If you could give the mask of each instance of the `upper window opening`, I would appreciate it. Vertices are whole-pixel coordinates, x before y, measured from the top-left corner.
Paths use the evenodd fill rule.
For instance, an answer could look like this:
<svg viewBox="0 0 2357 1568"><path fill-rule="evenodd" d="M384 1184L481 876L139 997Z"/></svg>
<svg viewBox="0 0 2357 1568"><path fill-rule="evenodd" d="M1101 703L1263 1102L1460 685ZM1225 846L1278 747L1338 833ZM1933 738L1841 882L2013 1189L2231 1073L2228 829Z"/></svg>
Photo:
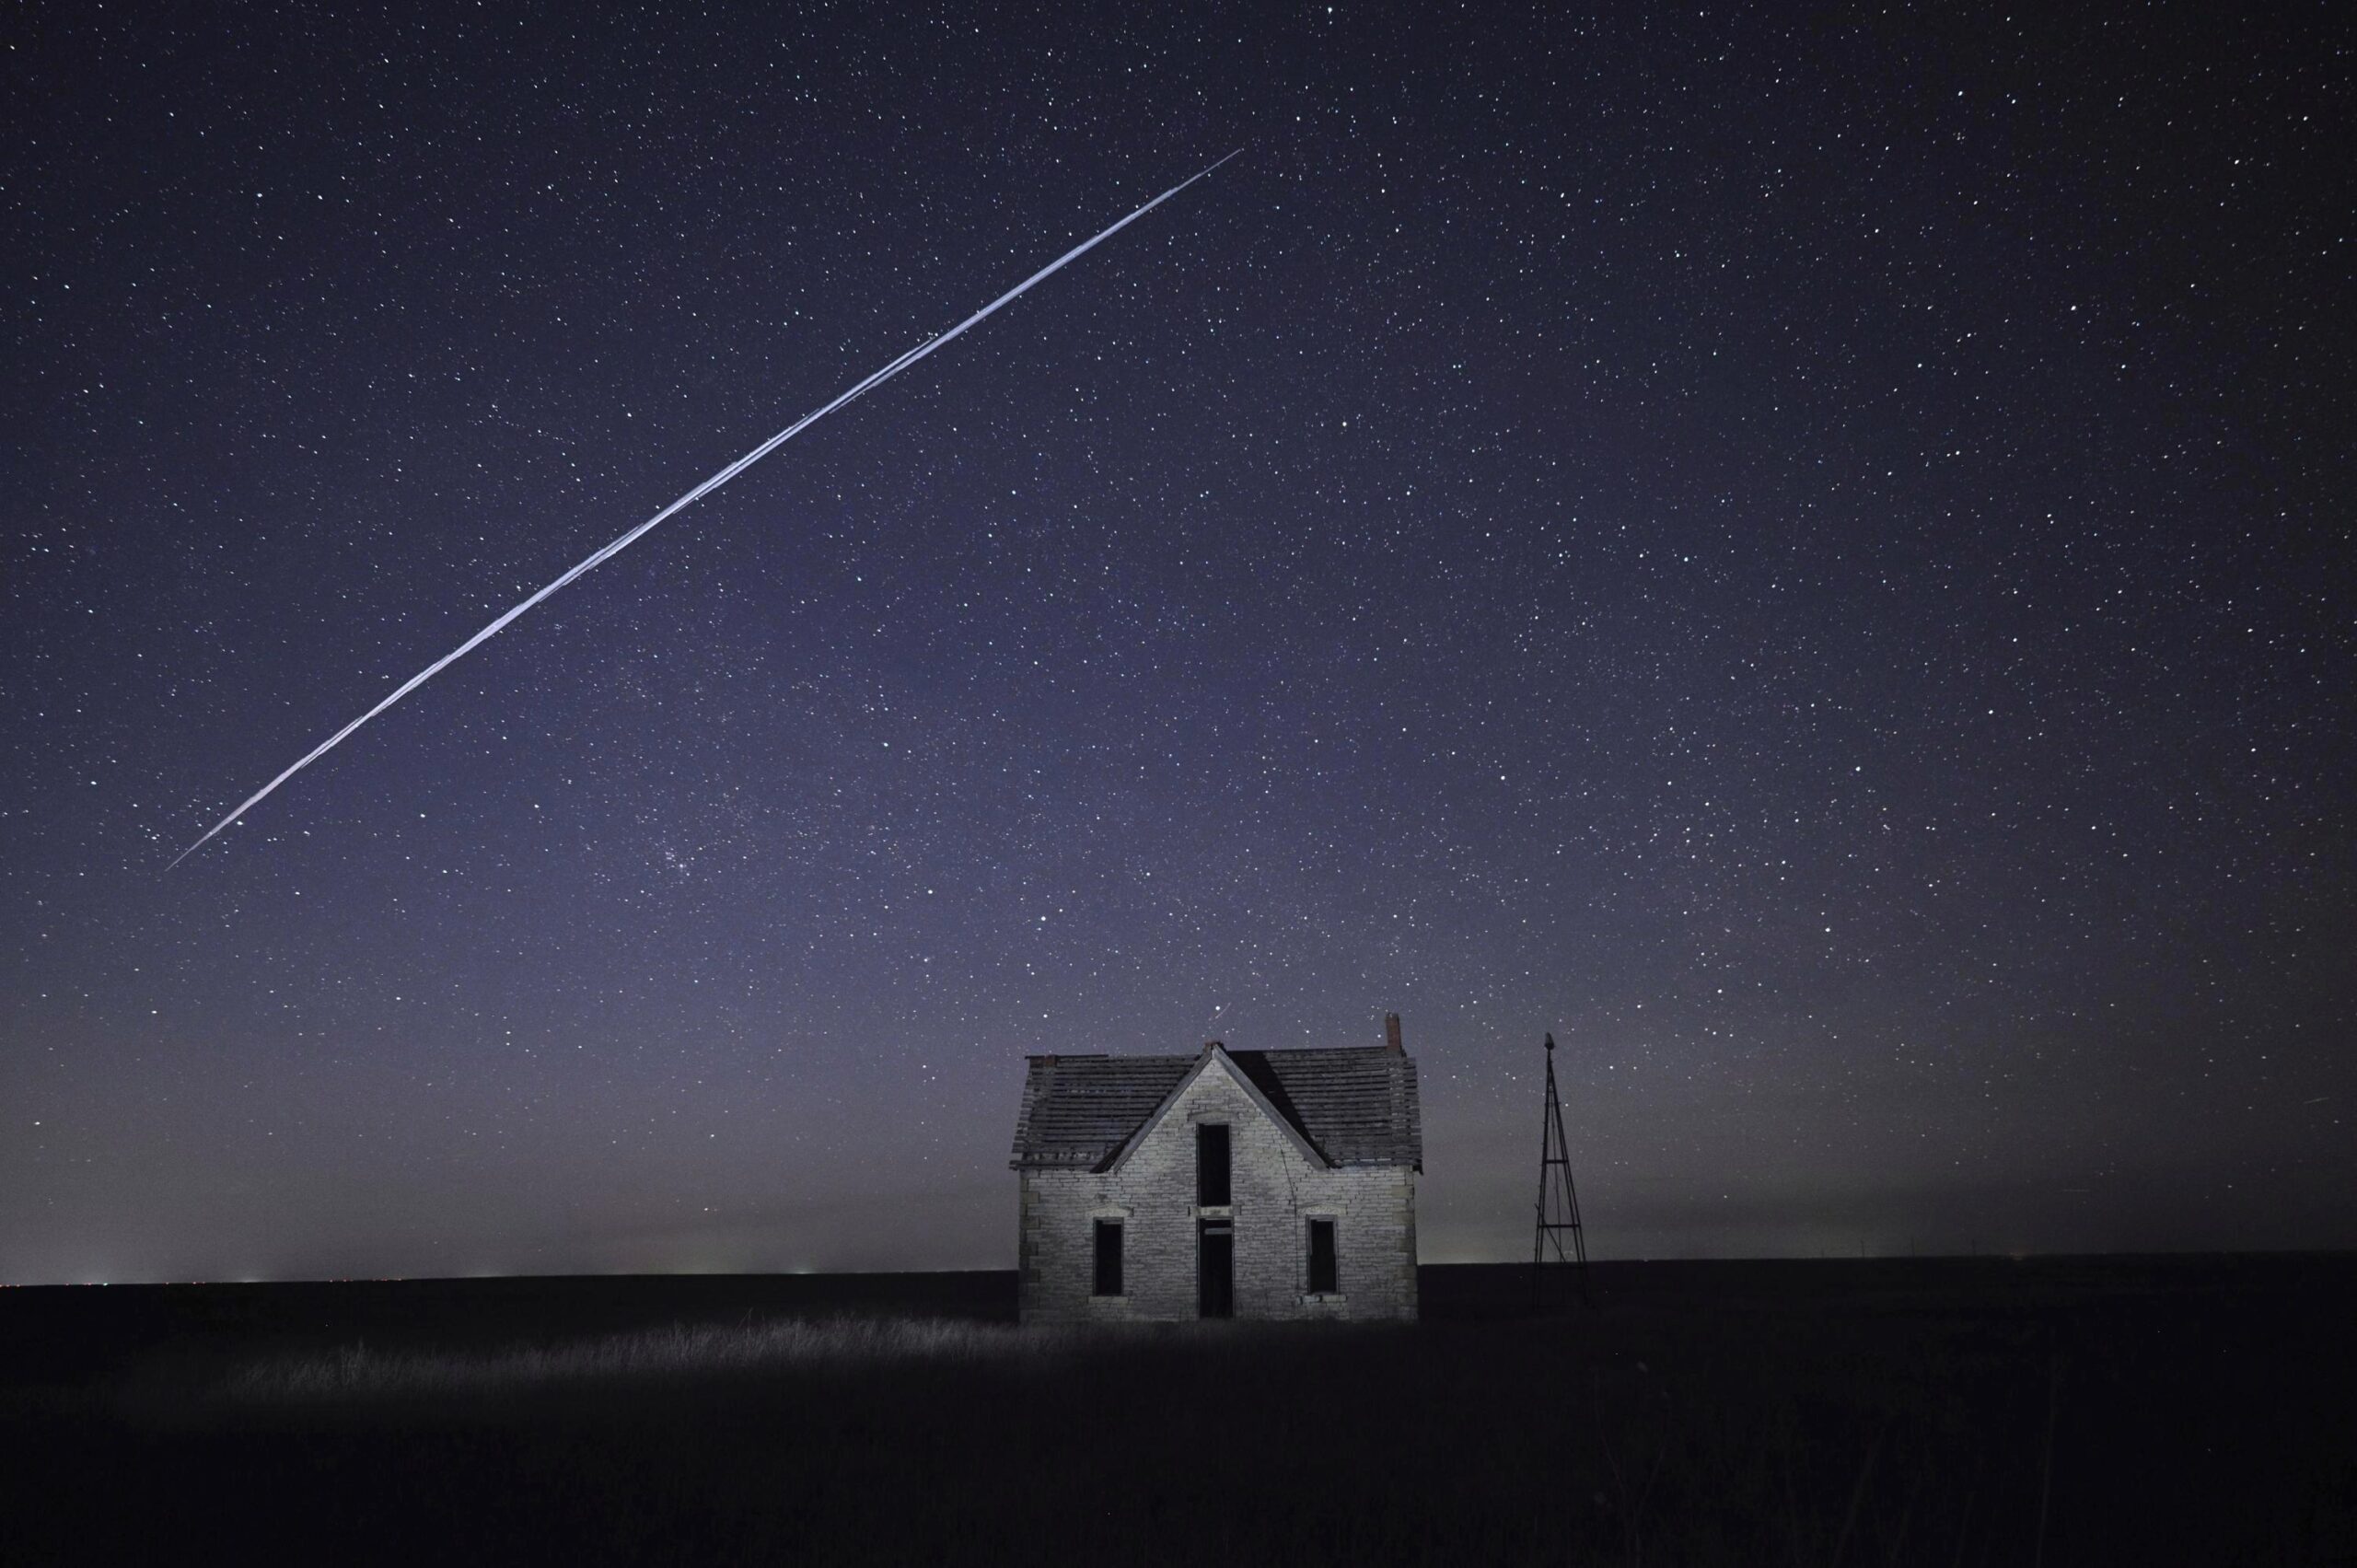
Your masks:
<svg viewBox="0 0 2357 1568"><path fill-rule="evenodd" d="M1231 1204L1230 1127L1225 1124L1199 1124L1198 1129L1198 1204L1204 1207L1225 1206Z"/></svg>

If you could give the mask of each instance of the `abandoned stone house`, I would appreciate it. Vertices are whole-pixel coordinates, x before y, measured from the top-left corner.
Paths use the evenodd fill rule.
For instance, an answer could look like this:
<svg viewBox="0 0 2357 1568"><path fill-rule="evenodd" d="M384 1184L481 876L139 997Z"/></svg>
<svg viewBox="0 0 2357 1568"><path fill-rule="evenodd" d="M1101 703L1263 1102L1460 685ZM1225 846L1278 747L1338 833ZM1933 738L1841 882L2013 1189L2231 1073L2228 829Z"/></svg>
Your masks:
<svg viewBox="0 0 2357 1568"><path fill-rule="evenodd" d="M1417 1312L1415 1179L1422 1170L1418 1083L1394 1014L1386 1018L1386 1045L1377 1048L1233 1051L1214 1040L1194 1055L1050 1055L1030 1057L1011 1162L1019 1185L1019 1314L1026 1323L1190 1318L1413 1318Z"/></svg>

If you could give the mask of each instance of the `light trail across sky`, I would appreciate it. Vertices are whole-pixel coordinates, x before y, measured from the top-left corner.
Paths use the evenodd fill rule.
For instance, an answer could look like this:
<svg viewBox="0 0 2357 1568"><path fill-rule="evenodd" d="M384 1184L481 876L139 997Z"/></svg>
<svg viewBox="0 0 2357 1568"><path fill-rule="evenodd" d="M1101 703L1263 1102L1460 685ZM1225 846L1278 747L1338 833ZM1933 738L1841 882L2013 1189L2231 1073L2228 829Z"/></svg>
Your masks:
<svg viewBox="0 0 2357 1568"><path fill-rule="evenodd" d="M171 862L168 870L177 865L293 777L453 663L461 658L542 601L627 548L661 523L727 482L814 424L902 372L976 326L1050 276L1238 156L1240 148L1167 191L1046 265L958 324L910 350L767 439L497 617L447 655L422 669L366 711L312 749L218 821Z"/></svg>

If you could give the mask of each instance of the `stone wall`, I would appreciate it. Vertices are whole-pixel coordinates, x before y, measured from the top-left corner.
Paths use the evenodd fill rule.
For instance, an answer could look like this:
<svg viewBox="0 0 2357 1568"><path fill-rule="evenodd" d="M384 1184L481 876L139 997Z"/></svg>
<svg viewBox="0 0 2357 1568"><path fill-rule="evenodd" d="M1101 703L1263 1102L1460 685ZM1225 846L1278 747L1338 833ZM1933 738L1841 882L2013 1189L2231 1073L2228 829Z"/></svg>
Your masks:
<svg viewBox="0 0 2357 1568"><path fill-rule="evenodd" d="M1404 1166L1327 1167L1306 1156L1286 1129L1267 1116L1224 1061L1215 1057L1118 1170L1024 1169L1019 1172L1019 1297L1025 1322L1059 1322L1190 1318L1198 1316L1197 1222L1205 1216L1230 1218L1234 1232L1235 1316L1239 1318L1413 1318L1417 1312L1413 1170ZM1232 1203L1223 1210L1196 1207L1196 1124L1225 1121L1231 1127ZM1120 1219L1124 1225L1124 1294L1108 1298L1092 1295L1095 1219ZM1336 1225L1338 1292L1325 1295L1307 1295L1308 1219L1332 1219Z"/></svg>

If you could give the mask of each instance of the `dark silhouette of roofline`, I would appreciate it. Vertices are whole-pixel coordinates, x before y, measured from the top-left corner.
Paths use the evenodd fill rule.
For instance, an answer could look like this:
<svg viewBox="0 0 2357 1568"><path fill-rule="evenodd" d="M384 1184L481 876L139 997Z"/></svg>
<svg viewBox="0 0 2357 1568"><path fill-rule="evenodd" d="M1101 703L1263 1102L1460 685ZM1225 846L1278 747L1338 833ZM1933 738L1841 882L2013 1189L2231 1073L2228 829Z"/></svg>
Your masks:
<svg viewBox="0 0 2357 1568"><path fill-rule="evenodd" d="M1236 1051L1213 1041L1202 1051L1188 1054L1049 1053L1027 1056L1027 1077L1010 1165L1016 1168L1110 1169L1136 1144L1215 1052L1268 1115L1315 1163L1325 1166L1405 1165L1422 1170L1420 1098L1413 1061L1393 1046Z"/></svg>

